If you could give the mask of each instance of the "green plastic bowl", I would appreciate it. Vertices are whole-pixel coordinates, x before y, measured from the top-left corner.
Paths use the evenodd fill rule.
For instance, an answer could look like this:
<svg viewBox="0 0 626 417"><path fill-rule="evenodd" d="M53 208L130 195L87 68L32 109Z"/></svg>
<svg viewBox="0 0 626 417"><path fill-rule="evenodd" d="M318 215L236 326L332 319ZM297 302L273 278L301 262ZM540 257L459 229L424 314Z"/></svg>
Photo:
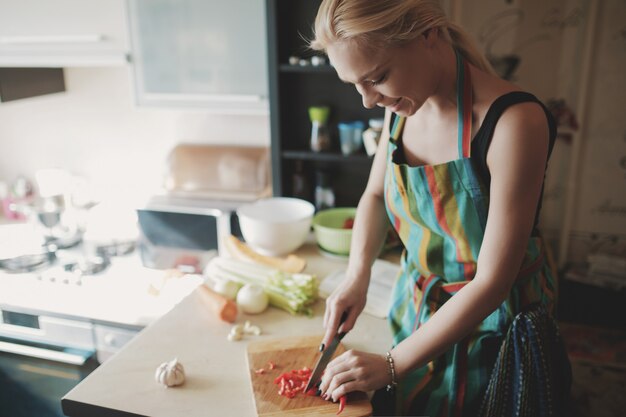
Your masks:
<svg viewBox="0 0 626 417"><path fill-rule="evenodd" d="M356 212L356 208L332 208L319 211L314 217L312 222L316 239L319 246L324 250L333 254L342 255L348 255L350 251L350 246L352 235L352 228L344 228L345 221L351 218L354 219Z"/></svg>

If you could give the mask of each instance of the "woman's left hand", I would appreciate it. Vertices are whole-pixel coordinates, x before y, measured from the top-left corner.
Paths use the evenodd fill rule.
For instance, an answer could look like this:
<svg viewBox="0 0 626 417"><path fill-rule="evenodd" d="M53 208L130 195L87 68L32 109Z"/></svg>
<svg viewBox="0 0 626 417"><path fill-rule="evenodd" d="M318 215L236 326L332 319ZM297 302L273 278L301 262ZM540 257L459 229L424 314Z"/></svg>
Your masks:
<svg viewBox="0 0 626 417"><path fill-rule="evenodd" d="M322 396L329 395L326 399L337 401L341 397L353 391L361 391L365 392L374 390L382 387L391 382L391 378L388 369L388 365L385 357L381 355L353 350L348 350L330 362L326 368L319 388Z"/></svg>

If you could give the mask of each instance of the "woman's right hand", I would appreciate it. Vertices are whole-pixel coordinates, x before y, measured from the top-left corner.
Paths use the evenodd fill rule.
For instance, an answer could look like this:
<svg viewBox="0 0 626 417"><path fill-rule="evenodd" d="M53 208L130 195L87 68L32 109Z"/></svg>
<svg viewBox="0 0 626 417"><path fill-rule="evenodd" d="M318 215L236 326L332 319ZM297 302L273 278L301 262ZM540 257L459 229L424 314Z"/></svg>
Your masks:
<svg viewBox="0 0 626 417"><path fill-rule="evenodd" d="M326 308L323 323L325 330L325 334L322 342L324 346L328 346L334 336L338 333L346 333L352 329L358 317L363 310L366 303L367 291L369 284L369 276L355 276L351 277L348 275L338 286L326 300ZM343 322L341 318L346 318Z"/></svg>

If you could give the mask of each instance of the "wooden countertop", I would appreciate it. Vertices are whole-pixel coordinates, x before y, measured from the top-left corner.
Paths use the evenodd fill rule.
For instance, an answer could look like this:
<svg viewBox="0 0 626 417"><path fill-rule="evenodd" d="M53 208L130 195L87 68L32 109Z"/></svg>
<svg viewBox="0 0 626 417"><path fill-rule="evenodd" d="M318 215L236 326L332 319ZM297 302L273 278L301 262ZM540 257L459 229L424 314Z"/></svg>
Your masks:
<svg viewBox="0 0 626 417"><path fill-rule="evenodd" d="M239 314L238 324L248 320L262 328L261 336L248 336L240 342L227 342L227 336L232 326L217 319L202 303L200 296L194 291L165 315L145 329L119 352L99 367L62 399L64 413L69 416L127 416L136 415L162 417L219 415L243 417L256 415L252 391L246 361L246 346L250 341L291 336L323 335L322 320L324 300L316 302L313 318L294 316L272 307L260 315ZM347 335L343 342L347 347L383 353L391 346L391 335L386 320L362 314L352 332ZM313 243L308 242L297 253L307 259L306 272L317 274L321 280L334 270L345 269L347 261L323 258ZM186 382L181 387L167 388L156 383L154 378L155 370L160 364L177 357L186 369Z"/></svg>

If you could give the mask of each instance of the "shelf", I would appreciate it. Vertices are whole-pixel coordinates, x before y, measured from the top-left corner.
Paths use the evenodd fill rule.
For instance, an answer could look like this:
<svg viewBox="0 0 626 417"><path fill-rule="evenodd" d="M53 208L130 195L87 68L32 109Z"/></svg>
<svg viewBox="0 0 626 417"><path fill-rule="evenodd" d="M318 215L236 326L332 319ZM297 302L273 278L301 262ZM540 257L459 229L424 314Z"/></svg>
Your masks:
<svg viewBox="0 0 626 417"><path fill-rule="evenodd" d="M367 163L371 163L374 158L364 154L345 155L335 152L326 152L318 153L310 151L290 151L282 151L282 157L286 159L317 161L328 162L344 162Z"/></svg>
<svg viewBox="0 0 626 417"><path fill-rule="evenodd" d="M322 0L295 1L291 0L267 0L270 101L270 119L272 154L272 187L274 195L292 196L294 188L293 179L296 173L304 174L310 186L316 183L316 173L323 171L329 175L335 192L336 204L342 206L356 206L366 187L373 160L362 150L354 155L342 155L336 139L331 152L315 153L308 147L311 128L308 108L317 105L325 105L331 108L327 124L333 128L341 121L356 120L366 120L384 115L383 108L367 109L362 105L362 98L354 86L341 81L328 61L323 65L290 65L287 57L299 56L309 59L313 53L304 40L312 37L311 29Z"/></svg>
<svg viewBox="0 0 626 417"><path fill-rule="evenodd" d="M314 73L323 74L334 74L335 72L334 67L327 65L323 65L317 66L309 65L305 66L285 64L281 64L279 67L280 72L285 73L297 73L316 74Z"/></svg>

